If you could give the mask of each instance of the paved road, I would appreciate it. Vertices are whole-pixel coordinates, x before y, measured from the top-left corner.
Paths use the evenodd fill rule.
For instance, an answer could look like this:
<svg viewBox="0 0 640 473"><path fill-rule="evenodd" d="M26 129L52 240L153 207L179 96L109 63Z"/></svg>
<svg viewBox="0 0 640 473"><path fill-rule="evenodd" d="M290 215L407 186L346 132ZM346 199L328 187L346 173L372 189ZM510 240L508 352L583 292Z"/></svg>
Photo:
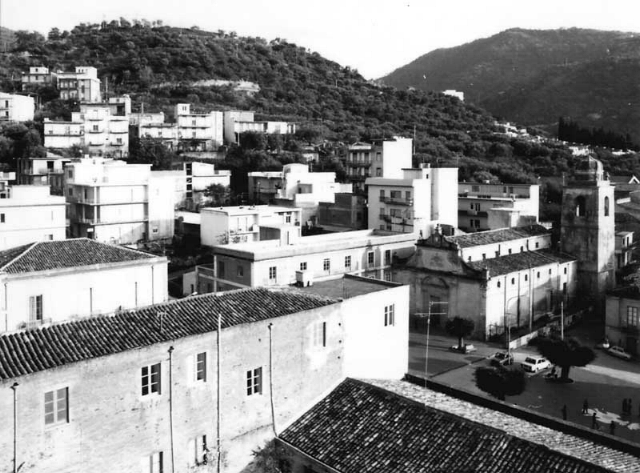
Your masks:
<svg viewBox="0 0 640 473"><path fill-rule="evenodd" d="M509 396L506 401L561 418L562 405L567 405L568 420L591 428L593 412L597 413L599 429L609 432L611 420L616 421L615 435L640 443L640 363L636 361L628 362L617 359L599 350L598 356L592 364L584 368L571 368L570 376L575 382L570 384L559 384L553 383L544 378L544 373L528 375L528 383L525 392L518 396ZM476 388L473 376L476 367L488 363L487 357L500 349L498 345L473 341L478 350L468 356L450 351L449 347L455 344L456 340L441 333L430 335L427 368L430 378L480 394L487 395ZM425 372L426 335L412 333L410 337L409 364L409 373L413 375L423 377ZM538 354L535 350L529 347L523 347L513 352L517 364L530 354ZM631 416L622 414L622 400L626 398L631 398L633 411ZM589 402L588 414L581 414L582 404L585 397Z"/></svg>

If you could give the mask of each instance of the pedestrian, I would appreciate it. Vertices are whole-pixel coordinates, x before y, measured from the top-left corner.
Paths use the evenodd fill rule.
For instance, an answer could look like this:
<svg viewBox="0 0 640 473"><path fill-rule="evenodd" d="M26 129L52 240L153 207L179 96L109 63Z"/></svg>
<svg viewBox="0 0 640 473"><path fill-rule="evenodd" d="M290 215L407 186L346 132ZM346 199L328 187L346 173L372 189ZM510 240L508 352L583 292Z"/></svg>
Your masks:
<svg viewBox="0 0 640 473"><path fill-rule="evenodd" d="M597 415L596 412L593 412L592 419L592 428L594 429L598 429L597 419Z"/></svg>
<svg viewBox="0 0 640 473"><path fill-rule="evenodd" d="M583 402L582 413L583 414L587 414L588 412L588 400L585 398Z"/></svg>
<svg viewBox="0 0 640 473"><path fill-rule="evenodd" d="M562 406L561 412L562 411L563 420L567 420L567 408L566 404Z"/></svg>
<svg viewBox="0 0 640 473"><path fill-rule="evenodd" d="M612 420L610 424L610 433L611 435L615 435L615 425L616 425L614 421Z"/></svg>

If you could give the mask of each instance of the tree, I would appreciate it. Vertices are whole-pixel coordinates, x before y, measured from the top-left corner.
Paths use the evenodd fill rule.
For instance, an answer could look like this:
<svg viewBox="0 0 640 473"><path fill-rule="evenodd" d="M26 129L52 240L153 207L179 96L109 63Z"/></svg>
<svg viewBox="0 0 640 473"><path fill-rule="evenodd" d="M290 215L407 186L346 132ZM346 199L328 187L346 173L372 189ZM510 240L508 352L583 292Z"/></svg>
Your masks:
<svg viewBox="0 0 640 473"><path fill-rule="evenodd" d="M473 332L475 325L472 320L457 316L452 319L447 320L445 327L445 331L449 334L458 338L458 348L461 349L464 347L464 338L468 336Z"/></svg>
<svg viewBox="0 0 640 473"><path fill-rule="evenodd" d="M504 400L506 395L518 395L524 391L526 384L526 377L524 371L519 369L509 369L502 366L492 367L494 366L481 366L476 369L474 375L477 387L500 400Z"/></svg>
<svg viewBox="0 0 640 473"><path fill-rule="evenodd" d="M576 340L571 338L563 340L557 337L541 338L538 345L539 353L553 363L561 368L561 373L560 382L572 382L569 378L569 374L571 366L581 367L585 366L593 361L596 356L595 352L590 348L582 345Z"/></svg>
<svg viewBox="0 0 640 473"><path fill-rule="evenodd" d="M206 197L210 198L210 202L205 206L211 206L216 207L226 205L228 205L230 200L230 191L229 187L218 183L214 183L209 186L205 189L204 194Z"/></svg>
<svg viewBox="0 0 640 473"><path fill-rule="evenodd" d="M247 468L247 472L252 473L283 473L291 470L290 462L286 453L282 447L277 444L275 440L271 440L266 443L262 449L253 451L254 460L251 463Z"/></svg>

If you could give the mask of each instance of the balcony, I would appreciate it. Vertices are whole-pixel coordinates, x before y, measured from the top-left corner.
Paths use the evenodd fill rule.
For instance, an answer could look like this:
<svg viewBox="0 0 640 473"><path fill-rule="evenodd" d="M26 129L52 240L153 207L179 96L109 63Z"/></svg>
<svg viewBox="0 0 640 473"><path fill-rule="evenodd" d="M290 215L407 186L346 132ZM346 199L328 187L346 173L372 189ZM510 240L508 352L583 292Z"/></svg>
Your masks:
<svg viewBox="0 0 640 473"><path fill-rule="evenodd" d="M383 202L388 204L408 206L412 206L413 204L413 198L392 197L380 196L380 202Z"/></svg>
<svg viewBox="0 0 640 473"><path fill-rule="evenodd" d="M355 167L370 167L372 163L368 162L355 162L347 161L346 165L348 166Z"/></svg>
<svg viewBox="0 0 640 473"><path fill-rule="evenodd" d="M88 128L87 133L94 134L100 134L105 133L105 130L103 129L89 129Z"/></svg>

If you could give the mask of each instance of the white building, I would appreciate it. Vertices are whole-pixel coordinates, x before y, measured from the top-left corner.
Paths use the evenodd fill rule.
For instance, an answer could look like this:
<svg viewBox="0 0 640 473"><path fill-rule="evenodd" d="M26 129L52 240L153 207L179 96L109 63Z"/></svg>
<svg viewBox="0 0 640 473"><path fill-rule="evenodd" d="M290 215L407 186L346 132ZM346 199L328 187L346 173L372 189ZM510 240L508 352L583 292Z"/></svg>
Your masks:
<svg viewBox="0 0 640 473"><path fill-rule="evenodd" d="M0 92L0 122L11 121L18 122L29 121L33 120L35 107L33 98L31 97Z"/></svg>
<svg viewBox="0 0 640 473"><path fill-rule="evenodd" d="M246 287L287 285L299 282L304 285L312 284L316 280L326 279L347 273L383 279L388 277L393 258L407 256L414 251L416 239L412 234L391 234L370 230L366 230L302 237L293 241L273 240L213 246L214 261L213 268L198 266L197 271L198 292L202 293Z"/></svg>
<svg viewBox="0 0 640 473"><path fill-rule="evenodd" d="M534 224L538 222L539 210L539 185L525 184L498 184L468 183L464 182L458 184L458 216L460 228L466 232L491 230L501 228L513 227Z"/></svg>
<svg viewBox="0 0 640 473"><path fill-rule="evenodd" d="M248 172L248 188L249 198L258 203L271 203L303 209L302 221L314 220L317 216L319 202L335 203L335 193L352 193L352 184L343 184L335 182L336 177L334 172L310 172L307 164L292 163L284 166L282 172Z"/></svg>
<svg viewBox="0 0 640 473"><path fill-rule="evenodd" d="M43 85L56 85L57 79L57 74L49 71L48 67L38 66L33 66L29 68L29 72L23 74L21 79L23 92L31 87L35 87Z"/></svg>
<svg viewBox="0 0 640 473"><path fill-rule="evenodd" d="M451 96L458 98L460 101L464 101L464 92L459 91L451 89L447 89L449 90L445 90L442 92L444 95Z"/></svg>
<svg viewBox="0 0 640 473"><path fill-rule="evenodd" d="M447 233L451 233L458 227L456 185L458 177L458 168L437 168L424 167L416 169L403 169L403 178L369 178L364 182L368 188L368 227L394 232L413 233L416 237L427 238L439 224L442 229L448 228Z"/></svg>
<svg viewBox="0 0 640 473"><path fill-rule="evenodd" d="M412 139L396 137L394 139L372 144L359 142L349 146L345 167L348 179L354 183L357 189L364 190L364 181L370 177L377 177L399 179L403 178L403 169L412 168Z"/></svg>
<svg viewBox="0 0 640 473"><path fill-rule="evenodd" d="M83 102L87 102L96 103L101 101L100 81L97 76L97 68L86 66L80 66L75 68L75 72L58 72L58 88L60 92L60 99L65 100L75 100Z"/></svg>
<svg viewBox="0 0 640 473"><path fill-rule="evenodd" d="M0 252L0 297L3 314L0 323L0 332L65 321L74 318L113 313L118 310L132 309L167 300L167 259L127 248L100 243L86 239L39 242Z"/></svg>
<svg viewBox="0 0 640 473"><path fill-rule="evenodd" d="M161 240L173 237L175 196L172 178L164 176L153 177L150 164L131 164L121 161L99 158L89 158L68 164L66 170L65 195L69 204L70 231L72 236L92 238L104 242L127 244L143 241Z"/></svg>
<svg viewBox="0 0 640 473"><path fill-rule="evenodd" d="M219 244L254 242L265 240L281 239L283 235L290 240L298 240L301 236L301 209L264 205L250 206L206 207L200 209L200 237L202 245L212 247Z"/></svg>
<svg viewBox="0 0 640 473"><path fill-rule="evenodd" d="M223 144L223 113L218 111L212 111L208 113L192 113L190 104L176 104L175 113L178 131L178 137L183 147L194 148L203 151L216 149Z"/></svg>
<svg viewBox="0 0 640 473"><path fill-rule="evenodd" d="M0 250L3 250L37 241L56 240L64 239L66 234L65 197L50 195L48 186L6 186L0 183Z"/></svg>
<svg viewBox="0 0 640 473"><path fill-rule="evenodd" d="M91 156L105 156L119 158L124 158L128 156L129 146L129 119L127 114L130 109L130 100L128 96L111 98L109 103L86 103L80 105L80 112L72 112L72 120L68 122L63 122L44 120L44 146L48 148L69 148L74 145L87 146Z"/></svg>
<svg viewBox="0 0 640 473"><path fill-rule="evenodd" d="M268 134L293 134L296 130L295 124L287 122L275 121L255 121L255 116L253 111L245 111L233 110L224 112L224 139L226 143L238 143L240 134L249 131L258 132Z"/></svg>

